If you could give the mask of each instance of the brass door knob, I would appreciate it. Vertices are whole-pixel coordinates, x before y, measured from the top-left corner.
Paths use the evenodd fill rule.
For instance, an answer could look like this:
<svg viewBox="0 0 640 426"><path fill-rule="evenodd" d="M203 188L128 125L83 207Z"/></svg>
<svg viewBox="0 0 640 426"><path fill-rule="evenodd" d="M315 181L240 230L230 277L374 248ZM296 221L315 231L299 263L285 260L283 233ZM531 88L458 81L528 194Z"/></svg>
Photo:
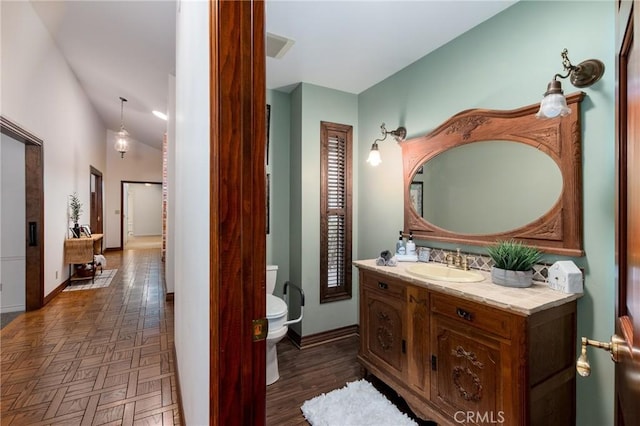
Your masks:
<svg viewBox="0 0 640 426"><path fill-rule="evenodd" d="M586 377L590 375L591 369L587 356L587 346L591 346L607 350L611 355L612 361L617 362L621 345L625 342L622 338L614 334L612 337L610 342L602 342L582 337L581 354L577 360L576 365L576 370L581 376Z"/></svg>

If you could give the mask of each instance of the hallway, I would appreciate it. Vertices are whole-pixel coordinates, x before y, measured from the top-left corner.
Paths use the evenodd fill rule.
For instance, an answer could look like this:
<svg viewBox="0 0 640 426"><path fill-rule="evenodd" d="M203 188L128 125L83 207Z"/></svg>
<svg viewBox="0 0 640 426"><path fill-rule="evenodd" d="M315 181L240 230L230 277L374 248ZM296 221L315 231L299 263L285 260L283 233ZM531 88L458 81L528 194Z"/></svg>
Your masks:
<svg viewBox="0 0 640 426"><path fill-rule="evenodd" d="M108 269L119 269L109 287L82 291L62 292L41 310L23 314L0 331L1 387L0 424L5 425L169 425L180 424L173 346L173 303L165 301L161 257L159 248L106 253Z"/></svg>

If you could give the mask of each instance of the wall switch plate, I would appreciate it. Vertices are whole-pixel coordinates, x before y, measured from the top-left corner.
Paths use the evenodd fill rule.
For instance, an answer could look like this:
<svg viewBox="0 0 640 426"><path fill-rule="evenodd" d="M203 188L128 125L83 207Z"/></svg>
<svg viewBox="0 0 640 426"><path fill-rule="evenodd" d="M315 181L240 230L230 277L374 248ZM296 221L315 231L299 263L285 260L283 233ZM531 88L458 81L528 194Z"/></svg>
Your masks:
<svg viewBox="0 0 640 426"><path fill-rule="evenodd" d="M548 269L548 285L552 289L566 293L583 293L583 278L582 273L578 267L571 261L557 261Z"/></svg>

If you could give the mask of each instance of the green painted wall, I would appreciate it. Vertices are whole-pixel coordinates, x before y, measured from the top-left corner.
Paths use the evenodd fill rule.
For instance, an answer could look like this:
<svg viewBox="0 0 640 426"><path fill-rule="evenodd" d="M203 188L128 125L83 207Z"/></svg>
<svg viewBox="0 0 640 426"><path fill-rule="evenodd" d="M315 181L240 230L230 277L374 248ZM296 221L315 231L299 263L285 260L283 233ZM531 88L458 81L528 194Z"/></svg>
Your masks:
<svg viewBox="0 0 640 426"><path fill-rule="evenodd" d="M552 76L562 70L560 52L566 47L574 64L591 57L605 62L607 70L602 80L585 91L588 97L582 102L584 205L584 241L586 257L574 260L585 269L585 294L578 303L578 335L605 340L613 333L614 309L614 66L614 3L607 1L522 1L375 86L357 96L308 84L301 84L290 94L269 91L268 98L272 105L271 151L275 162L267 167L272 175L272 233L268 238L268 261L285 265L288 255L289 271L280 267L279 286L287 274L293 282L302 284L308 298L303 325L293 326L294 330L304 336L357 322L357 278L354 282L354 300L323 305L318 304L319 215L319 121L324 120L354 125L354 154L354 259L374 258L383 249L393 249L399 228L403 227L402 165L400 146L390 139L379 144L384 163L373 169L364 163L372 141L380 135L379 126L384 121L390 130L404 124L410 137L426 134L455 113L471 108L512 109L538 102ZM589 379L577 378L577 424L583 426L613 424L613 366L606 353L593 351L589 354L594 372ZM425 245L452 248L456 245L424 241ZM563 79L565 94L579 91ZM275 107L285 110L290 107L288 119L274 111ZM462 246L465 251L482 251L480 247ZM297 307L294 299L290 309L295 315ZM278 214L289 208L289 216ZM285 196L288 179L289 200Z"/></svg>
<svg viewBox="0 0 640 426"><path fill-rule="evenodd" d="M327 121L353 126L354 156L358 155L357 143L358 137L358 101L356 95L303 83L292 92L291 97L290 201L291 205L290 225L290 275L293 282L302 286L306 297L303 323L291 326L300 335L305 336L358 323L357 292L357 285L353 290L354 297L350 300L323 304L319 304L319 265L320 253L319 248L320 226L319 206L320 200L320 121ZM295 298L290 305L290 310L294 316L297 308Z"/></svg>
<svg viewBox="0 0 640 426"><path fill-rule="evenodd" d="M452 115L469 108L512 109L538 102L554 74L562 70L560 53L566 46L571 60L576 63L588 58L598 58L605 63L607 70L602 80L585 91L587 96L583 103L584 242L586 256L575 261L586 268L585 294L578 303L578 335L607 340L613 332L614 314L614 83L615 63L614 40L614 2L594 1L521 1L498 15L359 95L358 100L359 111L360 149L358 183L359 210L358 219L360 258L373 258L384 248L391 249L403 224L402 167L400 146L392 140L379 143L383 163L375 169L365 164L366 156L373 140L379 136L380 123L385 122L390 130L404 124L410 137L426 134ZM598 426L613 423L613 366L606 353L591 351L593 372L591 378L577 378L577 424ZM564 80L563 87L567 94L579 91ZM424 242L429 246L456 247L451 245ZM480 251L478 247L462 247L467 251Z"/></svg>
<svg viewBox="0 0 640 426"><path fill-rule="evenodd" d="M291 102L289 94L276 91L267 90L267 102L270 106L270 126L268 163L266 167L270 180L269 221L269 233L267 237L267 264L279 265L275 294L282 295L283 283L289 280L289 264L290 200L290 130Z"/></svg>

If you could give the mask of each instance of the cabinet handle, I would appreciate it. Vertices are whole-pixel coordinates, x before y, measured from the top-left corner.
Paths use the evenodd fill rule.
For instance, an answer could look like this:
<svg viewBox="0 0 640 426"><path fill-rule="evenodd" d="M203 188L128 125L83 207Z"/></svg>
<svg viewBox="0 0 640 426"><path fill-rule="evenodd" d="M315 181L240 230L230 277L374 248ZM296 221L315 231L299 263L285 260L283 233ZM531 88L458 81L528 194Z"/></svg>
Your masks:
<svg viewBox="0 0 640 426"><path fill-rule="evenodd" d="M468 312L461 308L456 308L456 313L458 316L459 317L468 321L472 321L472 313Z"/></svg>
<svg viewBox="0 0 640 426"><path fill-rule="evenodd" d="M379 281L378 286L379 288L384 290L388 289L388 285L386 283L380 282Z"/></svg>

